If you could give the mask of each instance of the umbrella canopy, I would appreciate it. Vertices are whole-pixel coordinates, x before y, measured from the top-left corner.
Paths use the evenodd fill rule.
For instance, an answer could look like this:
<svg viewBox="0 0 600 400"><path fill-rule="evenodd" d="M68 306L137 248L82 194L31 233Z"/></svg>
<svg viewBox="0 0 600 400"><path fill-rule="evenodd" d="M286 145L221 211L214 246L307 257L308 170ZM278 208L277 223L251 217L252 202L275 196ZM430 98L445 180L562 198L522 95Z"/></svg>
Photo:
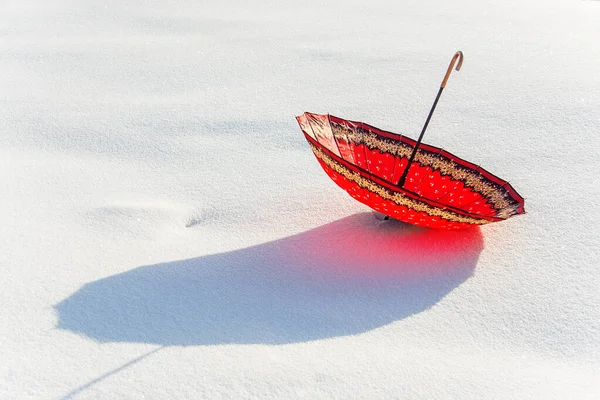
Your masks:
<svg viewBox="0 0 600 400"><path fill-rule="evenodd" d="M463 60L460 52L453 58L420 137L417 141L405 136L385 131L364 123L346 120L330 115L322 115L307 112L296 118L310 146L321 166L332 180L354 198L375 210L393 218L412 224L435 228L457 229L504 220L512 216L524 213L524 200L507 181L499 178L480 167L439 148L421 143L422 137L456 59L460 55L458 69Z"/></svg>

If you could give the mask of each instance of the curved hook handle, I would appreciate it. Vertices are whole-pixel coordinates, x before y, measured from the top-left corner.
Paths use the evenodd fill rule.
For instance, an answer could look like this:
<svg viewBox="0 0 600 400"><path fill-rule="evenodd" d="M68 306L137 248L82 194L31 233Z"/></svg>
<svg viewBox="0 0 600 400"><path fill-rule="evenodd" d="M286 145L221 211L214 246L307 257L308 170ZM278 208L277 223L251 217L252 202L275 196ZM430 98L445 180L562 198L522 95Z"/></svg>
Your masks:
<svg viewBox="0 0 600 400"><path fill-rule="evenodd" d="M456 71L459 71L462 65L464 58L462 51L457 51L453 57L450 63L445 76L442 82L441 87L441 88L445 88L448 79L455 64L457 59L458 59L458 63L456 66Z"/></svg>

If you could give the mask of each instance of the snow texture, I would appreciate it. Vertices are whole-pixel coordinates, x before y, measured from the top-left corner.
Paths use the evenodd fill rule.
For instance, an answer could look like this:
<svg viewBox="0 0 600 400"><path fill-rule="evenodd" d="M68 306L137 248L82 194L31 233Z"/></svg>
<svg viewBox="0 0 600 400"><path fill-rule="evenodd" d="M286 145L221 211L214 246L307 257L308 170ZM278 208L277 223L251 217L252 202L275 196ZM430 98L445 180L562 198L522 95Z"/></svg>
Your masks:
<svg viewBox="0 0 600 400"><path fill-rule="evenodd" d="M525 399L597 399L600 395L600 111L600 2L583 0L519 1L241 1L70 1L0 1L0 279L0 399L198 399L202 398ZM504 222L461 232L434 231L376 219L368 209L351 199L323 174L293 118L305 111L328 113L417 137L453 53L460 49L466 55L462 70L452 74L424 139L505 178L526 198L527 214Z"/></svg>

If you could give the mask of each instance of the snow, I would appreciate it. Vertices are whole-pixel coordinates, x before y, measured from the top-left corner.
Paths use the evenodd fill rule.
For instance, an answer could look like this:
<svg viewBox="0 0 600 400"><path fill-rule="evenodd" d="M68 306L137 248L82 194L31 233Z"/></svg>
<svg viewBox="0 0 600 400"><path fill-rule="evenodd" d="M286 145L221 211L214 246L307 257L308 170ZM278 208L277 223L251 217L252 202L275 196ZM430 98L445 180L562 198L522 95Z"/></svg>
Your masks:
<svg viewBox="0 0 600 400"><path fill-rule="evenodd" d="M600 2L596 1L324 1L230 1L213 2L136 0L131 2L5 1L0 6L0 262L0 399L108 398L131 399L248 398L443 398L596 399L600 391L600 222L597 200L600 196L600 67ZM458 49L466 54L462 70L453 72L424 139L509 180L526 199L527 214L478 229L456 232L423 230L392 221L380 221L331 182L316 162L293 117L305 111L331 114L417 137L452 55Z"/></svg>

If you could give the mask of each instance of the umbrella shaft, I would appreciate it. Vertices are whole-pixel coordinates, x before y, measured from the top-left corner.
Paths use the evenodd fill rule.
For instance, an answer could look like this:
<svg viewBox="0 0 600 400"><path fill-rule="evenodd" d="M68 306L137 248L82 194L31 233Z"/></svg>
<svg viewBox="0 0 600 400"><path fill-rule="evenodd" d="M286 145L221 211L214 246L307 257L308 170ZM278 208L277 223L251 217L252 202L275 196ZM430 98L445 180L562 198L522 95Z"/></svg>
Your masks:
<svg viewBox="0 0 600 400"><path fill-rule="evenodd" d="M424 135L434 111L436 107L442 92L444 88L441 86L430 111L423 128L411 155L409 159L408 164L404 171L404 172L399 181L398 186L403 187L405 183L409 170L409 169L413 162Z"/></svg>

